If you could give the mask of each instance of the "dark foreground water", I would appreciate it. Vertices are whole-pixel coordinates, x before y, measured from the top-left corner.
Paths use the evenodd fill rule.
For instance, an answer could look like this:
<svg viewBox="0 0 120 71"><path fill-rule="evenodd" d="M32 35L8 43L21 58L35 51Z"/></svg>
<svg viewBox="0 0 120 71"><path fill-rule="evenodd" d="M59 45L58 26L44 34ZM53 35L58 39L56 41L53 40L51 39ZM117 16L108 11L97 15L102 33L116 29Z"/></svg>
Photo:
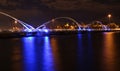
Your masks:
<svg viewBox="0 0 120 71"><path fill-rule="evenodd" d="M32 37L14 38L1 38L0 41L0 71L120 71L120 33L118 32L95 32L93 33L87 33L68 35L54 35L48 36Z"/></svg>

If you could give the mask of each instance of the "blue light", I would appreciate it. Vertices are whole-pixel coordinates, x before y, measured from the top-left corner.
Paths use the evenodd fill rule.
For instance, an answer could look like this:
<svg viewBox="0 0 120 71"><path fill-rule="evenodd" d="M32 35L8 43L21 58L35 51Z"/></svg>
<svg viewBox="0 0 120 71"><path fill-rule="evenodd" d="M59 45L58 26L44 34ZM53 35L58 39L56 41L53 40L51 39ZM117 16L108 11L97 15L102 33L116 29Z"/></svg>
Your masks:
<svg viewBox="0 0 120 71"><path fill-rule="evenodd" d="M36 61L35 57L36 59L35 55L36 57L35 52L35 48L34 41L34 37L26 37L24 38L23 39L23 48L24 46L23 50L23 54L24 58L23 56L24 60L24 65L25 69L24 67L25 71L35 71L36 67L35 69L36 65Z"/></svg>
<svg viewBox="0 0 120 71"><path fill-rule="evenodd" d="M82 34L78 34L78 38L77 36L78 41L76 42L78 42L77 45L78 46L77 49L77 58L78 62L77 60L78 64L77 62L78 66L81 66L78 68L79 71L82 71L80 70L79 69L83 68L84 68L83 64L84 66L84 50L83 52L84 49L83 44L82 40L83 42L82 38ZM80 68L80 67L81 67L81 68Z"/></svg>
<svg viewBox="0 0 120 71"><path fill-rule="evenodd" d="M44 53L43 62L43 66L44 64L43 68L44 66L43 71L55 71L54 68L54 62L53 58L52 49L50 43L49 37L47 35L44 39L44 46L43 55Z"/></svg>
<svg viewBox="0 0 120 71"><path fill-rule="evenodd" d="M82 36L80 32L78 35L78 38L82 38Z"/></svg>
<svg viewBox="0 0 120 71"><path fill-rule="evenodd" d="M26 29L23 31L28 32L33 32L32 29Z"/></svg>
<svg viewBox="0 0 120 71"><path fill-rule="evenodd" d="M31 28L30 30L29 28L28 32L32 32Z"/></svg>
<svg viewBox="0 0 120 71"><path fill-rule="evenodd" d="M77 29L80 30L81 30L81 28Z"/></svg>
<svg viewBox="0 0 120 71"><path fill-rule="evenodd" d="M31 36L32 34L33 33L30 32L26 33L26 36Z"/></svg>
<svg viewBox="0 0 120 71"><path fill-rule="evenodd" d="M93 42L92 42L92 37L91 36L93 35L91 33L88 33L87 46L88 49L87 49L87 52L88 52L88 58L87 58L88 60L87 60L88 61L88 64L87 65L88 65L88 70L91 70L93 67L91 67L90 65L94 62L94 59L93 59L93 46L92 45ZM90 66L90 67L89 67Z"/></svg>
<svg viewBox="0 0 120 71"><path fill-rule="evenodd" d="M92 31L92 29L87 29L88 31Z"/></svg>

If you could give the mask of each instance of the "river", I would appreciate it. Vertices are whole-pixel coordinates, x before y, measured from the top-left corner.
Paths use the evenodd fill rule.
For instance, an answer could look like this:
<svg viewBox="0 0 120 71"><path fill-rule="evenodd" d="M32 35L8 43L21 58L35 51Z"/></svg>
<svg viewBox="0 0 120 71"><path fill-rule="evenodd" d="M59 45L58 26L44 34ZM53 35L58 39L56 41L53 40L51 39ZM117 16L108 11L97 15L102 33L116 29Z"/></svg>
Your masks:
<svg viewBox="0 0 120 71"><path fill-rule="evenodd" d="M31 37L13 38L0 38L0 71L120 71L120 32L88 32L84 33L77 34L55 35L43 36Z"/></svg>

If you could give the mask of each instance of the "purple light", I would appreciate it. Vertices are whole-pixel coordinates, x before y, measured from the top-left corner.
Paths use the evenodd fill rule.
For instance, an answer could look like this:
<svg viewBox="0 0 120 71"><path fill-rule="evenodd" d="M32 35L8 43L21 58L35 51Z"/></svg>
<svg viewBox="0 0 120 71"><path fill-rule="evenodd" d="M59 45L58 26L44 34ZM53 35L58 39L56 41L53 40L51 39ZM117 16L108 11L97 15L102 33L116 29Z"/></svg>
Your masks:
<svg viewBox="0 0 120 71"><path fill-rule="evenodd" d="M88 31L91 31L91 29L88 29Z"/></svg>

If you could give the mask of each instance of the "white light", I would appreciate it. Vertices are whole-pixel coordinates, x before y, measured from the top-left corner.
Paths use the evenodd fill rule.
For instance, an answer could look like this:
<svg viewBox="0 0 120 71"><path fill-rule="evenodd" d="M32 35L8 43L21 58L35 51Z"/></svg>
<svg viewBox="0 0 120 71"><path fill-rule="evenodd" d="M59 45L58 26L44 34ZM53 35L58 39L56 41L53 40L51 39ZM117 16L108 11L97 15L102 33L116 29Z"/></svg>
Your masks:
<svg viewBox="0 0 120 71"><path fill-rule="evenodd" d="M45 32L48 33L48 29L44 29Z"/></svg>

